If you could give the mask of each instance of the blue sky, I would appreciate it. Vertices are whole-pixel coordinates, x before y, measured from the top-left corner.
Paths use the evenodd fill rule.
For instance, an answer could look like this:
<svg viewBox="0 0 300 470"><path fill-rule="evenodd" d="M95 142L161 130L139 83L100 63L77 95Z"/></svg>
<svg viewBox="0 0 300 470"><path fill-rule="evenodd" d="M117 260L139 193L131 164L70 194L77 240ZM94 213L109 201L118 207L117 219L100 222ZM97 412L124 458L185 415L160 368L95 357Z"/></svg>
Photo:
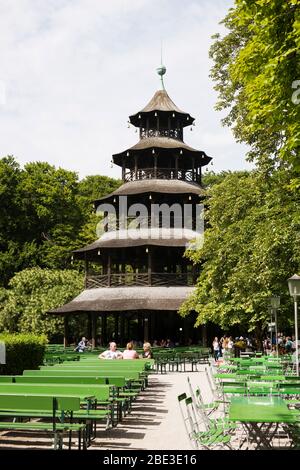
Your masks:
<svg viewBox="0 0 300 470"><path fill-rule="evenodd" d="M111 155L136 143L139 135L127 127L127 118L146 104L160 85L155 70L160 62L160 41L163 40L164 60L167 70L165 85L170 96L176 104L196 118L196 128L185 130L185 142L215 158L212 168L216 171L251 168L245 160L246 147L235 142L230 130L222 127L220 120L222 115L213 109L217 97L209 73L211 65L207 55L213 33L224 30L218 23L225 15L234 0L22 0L0 0L0 155L13 154L22 165L30 161L43 161L75 171L82 177L92 173L120 177L119 167L110 168Z"/></svg>

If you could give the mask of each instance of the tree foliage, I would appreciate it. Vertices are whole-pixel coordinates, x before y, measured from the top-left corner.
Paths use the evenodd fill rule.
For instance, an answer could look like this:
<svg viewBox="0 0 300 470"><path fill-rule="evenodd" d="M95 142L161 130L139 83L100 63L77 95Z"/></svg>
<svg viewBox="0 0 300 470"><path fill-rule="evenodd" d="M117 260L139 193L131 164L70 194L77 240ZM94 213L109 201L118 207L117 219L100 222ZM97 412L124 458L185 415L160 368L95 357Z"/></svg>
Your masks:
<svg viewBox="0 0 300 470"><path fill-rule="evenodd" d="M92 201L114 190L120 185L120 181L103 176L89 176L80 181L76 173L55 167L45 162L37 162L26 164L23 170L12 156L0 159L0 202L1 206L0 229L0 284L6 286L13 275L17 272L30 267L38 266L46 268L61 269L72 268L71 259L71 251L96 239L96 231L97 219L93 213Z"/></svg>
<svg viewBox="0 0 300 470"><path fill-rule="evenodd" d="M57 316L47 315L47 312L69 301L74 297L79 294L83 286L83 276L74 270L56 270L36 268L26 269L16 274L10 281L8 289L1 289L0 294L0 330L11 332L17 332L41 334L45 334L49 337L63 332L63 319Z"/></svg>
<svg viewBox="0 0 300 470"><path fill-rule="evenodd" d="M235 0L235 7L230 10L223 22L229 32L224 37L214 36L215 41L210 50L210 55L214 62L211 74L219 95L217 110L229 110L223 123L232 128L237 141L244 142L250 146L249 159L257 162L261 168L268 171L279 162L287 162L300 170L300 59L299 55L300 45L300 0Z"/></svg>
<svg viewBox="0 0 300 470"><path fill-rule="evenodd" d="M211 321L225 328L238 324L250 329L262 326L269 317L268 308L268 297L272 294L282 295L281 315L281 323L288 327L293 320L292 307L287 288L287 279L300 269L300 214L299 210L300 198L299 192L290 186L291 175L284 170L278 170L266 179L260 172L237 172L229 174L223 181L208 190L208 210L206 215L209 227L205 233L204 245L200 250L187 252L187 256L202 268L195 293L182 307L181 314L186 316L192 309L198 313L197 325Z"/></svg>

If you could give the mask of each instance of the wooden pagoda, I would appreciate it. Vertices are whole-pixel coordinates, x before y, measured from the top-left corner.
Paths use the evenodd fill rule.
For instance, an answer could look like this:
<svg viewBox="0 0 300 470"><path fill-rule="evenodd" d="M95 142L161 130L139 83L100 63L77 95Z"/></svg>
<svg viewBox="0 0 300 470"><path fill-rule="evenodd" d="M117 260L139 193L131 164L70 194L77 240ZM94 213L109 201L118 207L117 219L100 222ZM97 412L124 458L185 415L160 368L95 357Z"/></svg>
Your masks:
<svg viewBox="0 0 300 470"><path fill-rule="evenodd" d="M103 345L113 337L122 343L130 339L153 341L168 338L182 343L190 338L196 340L193 318L183 319L178 315L179 307L194 289L197 273L189 260L183 257L186 247L197 235L195 228L196 209L202 197L201 176L202 168L212 160L203 151L195 150L183 141L183 129L194 124L194 117L179 109L170 98L164 87L162 79L162 87L142 110L129 117L130 124L139 129L140 141L130 148L113 156L113 162L122 168L122 184L116 191L95 202L95 210L104 204L115 207L116 223L112 231L106 224L104 233L93 243L74 252L74 257L85 262L85 288L81 294L68 303L48 313L65 316L65 344L68 343L68 323L70 316L83 313L88 315L89 331L84 333L92 338L94 344L99 336ZM185 228L183 220L179 222L170 210L170 224L164 227L164 218L159 214L154 223L150 216L140 217L137 225L133 225L132 217L122 215L122 224L120 218L120 202L126 198L128 208L141 203L150 215L155 204L171 208L174 203L184 209L189 204L192 216L192 227ZM166 70L163 66L158 69L161 79Z"/></svg>

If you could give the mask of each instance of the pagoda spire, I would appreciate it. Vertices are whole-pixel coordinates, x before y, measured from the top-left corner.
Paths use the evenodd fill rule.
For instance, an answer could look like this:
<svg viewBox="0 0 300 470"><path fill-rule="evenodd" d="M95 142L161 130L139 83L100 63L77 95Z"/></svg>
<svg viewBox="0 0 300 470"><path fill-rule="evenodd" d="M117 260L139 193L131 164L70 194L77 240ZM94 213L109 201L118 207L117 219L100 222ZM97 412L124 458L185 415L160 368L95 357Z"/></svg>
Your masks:
<svg viewBox="0 0 300 470"><path fill-rule="evenodd" d="M162 45L162 39L161 41L161 62L160 66L156 69L157 72L160 77L161 83L161 90L163 90L165 91L164 81L163 80L163 76L166 72L166 68L163 64L162 57L163 54L162 53L163 48Z"/></svg>
<svg viewBox="0 0 300 470"><path fill-rule="evenodd" d="M159 76L160 76L161 84L161 90L164 90L165 91L164 81L163 80L163 76L166 72L166 67L162 64L156 69Z"/></svg>

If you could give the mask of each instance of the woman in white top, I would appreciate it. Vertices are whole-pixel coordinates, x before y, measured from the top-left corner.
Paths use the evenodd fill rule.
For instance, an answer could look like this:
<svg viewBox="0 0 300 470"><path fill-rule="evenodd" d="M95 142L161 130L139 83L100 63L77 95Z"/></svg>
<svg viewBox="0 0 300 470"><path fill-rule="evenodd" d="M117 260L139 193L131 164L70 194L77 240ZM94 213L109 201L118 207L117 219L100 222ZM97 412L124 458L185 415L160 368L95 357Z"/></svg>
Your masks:
<svg viewBox="0 0 300 470"><path fill-rule="evenodd" d="M215 337L212 343L214 357L215 361L217 361L219 357L220 347L218 337Z"/></svg>

